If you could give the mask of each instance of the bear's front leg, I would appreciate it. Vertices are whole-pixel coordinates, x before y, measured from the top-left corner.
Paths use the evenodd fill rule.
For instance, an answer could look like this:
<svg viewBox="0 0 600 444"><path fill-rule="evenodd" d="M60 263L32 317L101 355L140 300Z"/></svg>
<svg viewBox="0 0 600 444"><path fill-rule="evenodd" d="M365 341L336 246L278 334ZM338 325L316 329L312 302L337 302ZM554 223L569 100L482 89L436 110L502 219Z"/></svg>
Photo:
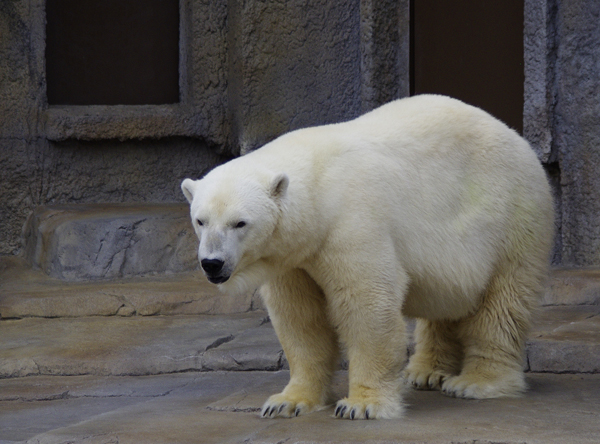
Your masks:
<svg viewBox="0 0 600 444"><path fill-rule="evenodd" d="M363 282L356 282L327 297L331 305L331 313L341 342L347 351L349 362L349 396L337 402L334 414L337 418L360 419L395 418L402 416L403 408L401 392L403 387L401 373L407 354L405 334L405 324L401 313L402 295L396 292L403 287L390 282L375 282L366 278Z"/></svg>
<svg viewBox="0 0 600 444"><path fill-rule="evenodd" d="M329 387L339 353L335 333L328 320L326 302L322 291L309 275L303 270L295 269L273 280L260 289L277 335L285 353L290 367L290 381L283 391L270 397L261 410L261 417L294 417L322 408L327 404L329 396Z"/></svg>

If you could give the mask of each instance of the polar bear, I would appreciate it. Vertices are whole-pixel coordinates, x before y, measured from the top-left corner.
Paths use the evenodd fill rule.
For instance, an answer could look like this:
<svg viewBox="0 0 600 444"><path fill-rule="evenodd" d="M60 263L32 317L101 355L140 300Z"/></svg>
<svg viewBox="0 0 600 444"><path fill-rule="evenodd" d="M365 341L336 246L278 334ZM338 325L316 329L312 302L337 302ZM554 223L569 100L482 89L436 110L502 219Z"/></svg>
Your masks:
<svg viewBox="0 0 600 444"><path fill-rule="evenodd" d="M445 96L423 95L394 101L349 122L293 131L244 156L216 168L199 181L183 180L182 189L191 206L192 223L200 240L197 256L208 279L230 294L251 291L259 286L271 319L290 366L290 381L283 391L268 398L262 409L262 417L293 417L323 408L330 402L328 387L342 351L349 361L349 395L336 403L334 416L353 419L395 418L403 413L401 390L404 381L418 389L439 389L447 395L468 398L488 398L519 395L525 387L521 358L530 320L544 283L553 234L553 202L545 173L531 147L518 134L482 110ZM416 318L416 350L403 372L407 351L404 317Z"/></svg>

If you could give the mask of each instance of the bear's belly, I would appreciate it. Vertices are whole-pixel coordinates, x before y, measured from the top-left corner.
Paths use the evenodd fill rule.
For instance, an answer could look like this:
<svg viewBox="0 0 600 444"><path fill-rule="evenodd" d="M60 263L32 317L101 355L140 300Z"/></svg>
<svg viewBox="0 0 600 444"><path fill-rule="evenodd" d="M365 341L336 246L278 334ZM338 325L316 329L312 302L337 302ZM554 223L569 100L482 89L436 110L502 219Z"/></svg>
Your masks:
<svg viewBox="0 0 600 444"><path fill-rule="evenodd" d="M420 318L432 320L456 320L467 316L476 310L484 288L462 288L454 286L440 285L433 282L425 283L420 283L412 281L404 301L402 311L403 315L412 318Z"/></svg>

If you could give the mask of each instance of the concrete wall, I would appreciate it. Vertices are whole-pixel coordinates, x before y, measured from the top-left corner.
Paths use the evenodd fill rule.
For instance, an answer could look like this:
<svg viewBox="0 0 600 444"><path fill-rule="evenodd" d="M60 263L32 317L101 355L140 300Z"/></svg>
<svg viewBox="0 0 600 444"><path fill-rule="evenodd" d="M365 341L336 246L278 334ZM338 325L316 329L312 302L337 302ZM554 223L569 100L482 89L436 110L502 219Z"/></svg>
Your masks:
<svg viewBox="0 0 600 444"><path fill-rule="evenodd" d="M21 250L21 229L34 207L45 204L81 202L182 202L178 184L183 176L197 177L231 157L247 152L291 129L350 119L385 102L408 94L409 0L347 0L332 2L325 0L180 0L180 104L155 106L122 106L48 107L46 99L44 56L44 0L8 0L0 2L0 201L0 254L18 254ZM600 265L600 86L600 4L595 0L525 0L525 90L524 133L546 166L557 197L557 237L554 261L568 266Z"/></svg>

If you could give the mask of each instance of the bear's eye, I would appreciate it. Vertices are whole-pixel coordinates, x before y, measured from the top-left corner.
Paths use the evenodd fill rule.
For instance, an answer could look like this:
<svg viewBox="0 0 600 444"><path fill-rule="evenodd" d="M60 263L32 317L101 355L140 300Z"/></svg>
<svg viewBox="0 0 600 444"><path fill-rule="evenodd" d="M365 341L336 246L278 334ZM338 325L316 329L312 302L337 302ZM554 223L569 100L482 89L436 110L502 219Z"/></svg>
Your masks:
<svg viewBox="0 0 600 444"><path fill-rule="evenodd" d="M246 226L246 222L244 221L239 221L235 226L235 228L244 228L242 227Z"/></svg>
<svg viewBox="0 0 600 444"><path fill-rule="evenodd" d="M197 222L199 226L203 226L204 224L202 220L198 219Z"/></svg>

